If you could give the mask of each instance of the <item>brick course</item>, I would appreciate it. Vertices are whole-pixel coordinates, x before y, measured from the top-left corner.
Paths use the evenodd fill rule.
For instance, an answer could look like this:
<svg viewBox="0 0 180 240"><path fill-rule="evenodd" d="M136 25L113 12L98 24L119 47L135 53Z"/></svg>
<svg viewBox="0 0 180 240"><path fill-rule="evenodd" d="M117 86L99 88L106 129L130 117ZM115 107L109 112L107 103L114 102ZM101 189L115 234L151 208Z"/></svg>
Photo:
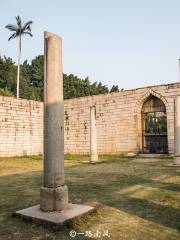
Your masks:
<svg viewBox="0 0 180 240"><path fill-rule="evenodd" d="M172 83L163 85L127 90L121 92L98 95L65 100L64 105L65 153L81 154L85 154L89 153L90 143L90 106L95 105L96 109L98 144L98 152L101 154L118 154L130 152L137 152L141 151L142 145L141 122L141 109L144 102L151 93L160 98L165 104L167 113L168 141L169 152L173 154L174 148L174 98L180 94L180 83ZM42 153L43 133L43 104L39 102L0 96L0 156L33 155Z"/></svg>

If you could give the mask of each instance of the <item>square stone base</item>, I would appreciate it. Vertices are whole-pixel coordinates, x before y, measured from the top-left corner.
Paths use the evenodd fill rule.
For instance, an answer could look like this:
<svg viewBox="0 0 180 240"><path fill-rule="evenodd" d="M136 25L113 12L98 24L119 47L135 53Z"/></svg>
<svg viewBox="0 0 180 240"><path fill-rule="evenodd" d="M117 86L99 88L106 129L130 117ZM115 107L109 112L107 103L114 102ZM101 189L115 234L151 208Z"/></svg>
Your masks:
<svg viewBox="0 0 180 240"><path fill-rule="evenodd" d="M40 205L36 205L22 210L16 211L15 216L19 216L23 218L38 220L42 222L45 222L58 225L62 225L63 224L69 220L87 213L94 210L94 207L83 205L75 204L71 204L69 203L66 209L65 209L61 211L48 212L44 212L40 210Z"/></svg>

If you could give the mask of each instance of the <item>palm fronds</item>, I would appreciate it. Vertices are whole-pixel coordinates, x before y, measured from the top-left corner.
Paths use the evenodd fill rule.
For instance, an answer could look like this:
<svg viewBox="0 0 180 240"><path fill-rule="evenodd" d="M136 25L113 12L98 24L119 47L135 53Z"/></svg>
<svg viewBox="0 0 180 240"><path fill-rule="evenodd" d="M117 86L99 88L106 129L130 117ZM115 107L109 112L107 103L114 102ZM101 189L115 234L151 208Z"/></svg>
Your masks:
<svg viewBox="0 0 180 240"><path fill-rule="evenodd" d="M17 35L18 34L14 33L8 38L8 40L9 42L12 38L13 39L17 37Z"/></svg>
<svg viewBox="0 0 180 240"><path fill-rule="evenodd" d="M9 24L4 27L13 32L15 32L9 37L8 41L10 41L10 40L20 36L23 35L28 35L32 37L33 36L31 32L31 24L34 22L30 21L25 22L27 23L22 23L20 16L16 16L18 17L15 17L17 24L18 25L10 24Z"/></svg>
<svg viewBox="0 0 180 240"><path fill-rule="evenodd" d="M9 24L4 27L8 29L11 31L17 31L17 26L12 24Z"/></svg>

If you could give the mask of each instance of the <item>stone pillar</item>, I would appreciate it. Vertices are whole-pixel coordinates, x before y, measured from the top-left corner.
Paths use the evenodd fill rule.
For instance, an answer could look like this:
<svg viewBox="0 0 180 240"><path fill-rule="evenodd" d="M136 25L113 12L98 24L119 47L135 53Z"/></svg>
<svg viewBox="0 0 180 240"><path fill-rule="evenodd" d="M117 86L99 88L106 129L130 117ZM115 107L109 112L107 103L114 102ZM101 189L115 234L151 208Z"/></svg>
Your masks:
<svg viewBox="0 0 180 240"><path fill-rule="evenodd" d="M40 206L41 210L46 211L58 211L64 209L68 204L68 190L66 185L64 185L64 117L63 94L63 83L62 60L62 40L59 36L46 32L45 31L44 40L45 49L44 54L44 97L44 163L44 175L43 186L40 192Z"/></svg>
<svg viewBox="0 0 180 240"><path fill-rule="evenodd" d="M97 144L97 136L96 119L96 110L95 106L91 106L93 107L90 107L90 162L96 162L98 161Z"/></svg>
<svg viewBox="0 0 180 240"><path fill-rule="evenodd" d="M177 96L175 100L174 109L174 165L180 165L180 96Z"/></svg>

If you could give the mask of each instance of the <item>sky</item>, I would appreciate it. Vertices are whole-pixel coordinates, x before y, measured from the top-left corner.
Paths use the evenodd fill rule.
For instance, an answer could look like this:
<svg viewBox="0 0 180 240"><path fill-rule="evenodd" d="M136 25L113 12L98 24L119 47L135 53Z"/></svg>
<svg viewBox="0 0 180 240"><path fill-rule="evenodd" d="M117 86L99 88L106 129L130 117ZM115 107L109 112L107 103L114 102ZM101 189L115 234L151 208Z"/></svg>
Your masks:
<svg viewBox="0 0 180 240"><path fill-rule="evenodd" d="M18 42L16 40L6 41L11 33L3 27L10 23L15 23L15 16L20 15L23 21L33 20L32 31L33 37L26 36L23 40L22 53L22 61L26 59L30 61L36 56L43 53L43 31L49 31L58 34L63 38L63 63L64 73L68 74L72 73L80 77L84 78L88 76L91 82L100 81L109 87L113 85L118 85L120 89L128 89L146 86L175 82L180 81L179 65L178 60L180 56L180 0L50 0L33 0L29 1L21 0L0 0L0 56L6 55L16 61L17 57Z"/></svg>

